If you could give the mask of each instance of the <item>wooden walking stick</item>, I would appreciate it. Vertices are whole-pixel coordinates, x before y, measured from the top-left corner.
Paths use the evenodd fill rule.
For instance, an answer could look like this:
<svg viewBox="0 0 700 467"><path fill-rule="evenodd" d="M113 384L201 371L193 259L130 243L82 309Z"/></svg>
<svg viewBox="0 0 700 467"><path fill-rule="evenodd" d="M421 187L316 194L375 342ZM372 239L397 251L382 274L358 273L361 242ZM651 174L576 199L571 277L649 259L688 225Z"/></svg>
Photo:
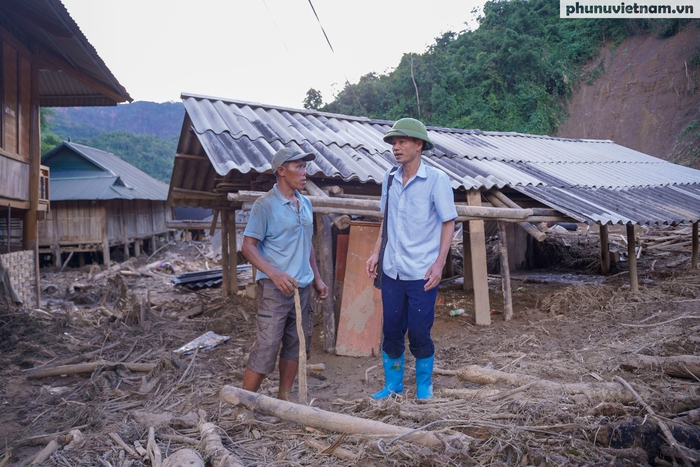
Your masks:
<svg viewBox="0 0 700 467"><path fill-rule="evenodd" d="M307 401L307 384L306 361L306 345L302 317L302 313L300 301L300 297L298 287L294 287L294 296L296 312L296 325L299 341L299 363L298 367L299 383L299 389L298 400L300 404L306 405Z"/></svg>

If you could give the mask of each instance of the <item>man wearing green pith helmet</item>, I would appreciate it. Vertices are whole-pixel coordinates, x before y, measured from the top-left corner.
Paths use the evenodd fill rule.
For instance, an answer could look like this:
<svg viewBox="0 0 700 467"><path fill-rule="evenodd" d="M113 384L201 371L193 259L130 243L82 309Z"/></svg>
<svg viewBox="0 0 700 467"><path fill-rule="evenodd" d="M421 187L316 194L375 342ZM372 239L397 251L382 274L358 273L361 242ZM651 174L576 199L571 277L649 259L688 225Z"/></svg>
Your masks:
<svg viewBox="0 0 700 467"><path fill-rule="evenodd" d="M370 278L377 278L377 264L381 259L383 268L382 284L383 324L382 356L385 378L385 387L371 396L376 399L382 399L403 392L405 337L408 333L409 349L416 360L416 399L430 399L433 395L432 376L434 357L434 346L430 333L434 320L434 308L437 295L437 289L450 247L457 215L451 186L447 175L440 170L426 165L421 158L421 152L435 148L422 122L411 118L404 118L397 121L383 138L391 147L399 169L387 172L383 179L381 205L387 229L387 241L383 258L379 258L382 239L379 234L372 254L366 263L366 272ZM388 191L389 177L393 177Z"/></svg>

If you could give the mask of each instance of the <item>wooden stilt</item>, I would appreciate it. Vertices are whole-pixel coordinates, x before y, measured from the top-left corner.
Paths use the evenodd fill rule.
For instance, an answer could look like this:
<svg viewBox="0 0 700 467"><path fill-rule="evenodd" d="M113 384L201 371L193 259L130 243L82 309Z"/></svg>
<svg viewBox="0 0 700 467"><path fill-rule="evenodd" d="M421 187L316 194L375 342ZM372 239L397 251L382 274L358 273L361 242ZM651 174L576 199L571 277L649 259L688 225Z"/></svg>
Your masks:
<svg viewBox="0 0 700 467"><path fill-rule="evenodd" d="M221 261L222 269L222 295L227 298L231 293L230 286L230 278L229 247L229 242L228 240L229 232L228 211L224 210L221 213L221 249L222 257Z"/></svg>
<svg viewBox="0 0 700 467"><path fill-rule="evenodd" d="M599 227L600 252L601 254L601 272L604 276L610 272L610 256L609 243L608 228L607 224L600 224Z"/></svg>
<svg viewBox="0 0 700 467"><path fill-rule="evenodd" d="M327 353L335 354L336 326L334 304L334 287L335 283L334 276L333 247L331 223L330 216L323 214L315 214L316 226L316 232L318 249L316 251L316 258L319 263L319 271L323 280L328 288L329 298L323 301L318 305L322 313L324 326L324 348Z"/></svg>
<svg viewBox="0 0 700 467"><path fill-rule="evenodd" d="M697 221L692 224L692 245L691 268L696 270L698 267L698 253L699 249L698 228L698 223Z"/></svg>
<svg viewBox="0 0 700 467"><path fill-rule="evenodd" d="M626 227L628 246L628 259L630 283L630 291L634 292L638 292L639 288L638 287L637 264L635 246L636 241L635 239L634 224L628 223Z"/></svg>
<svg viewBox="0 0 700 467"><path fill-rule="evenodd" d="M476 220L474 221L469 221L469 241L470 245L472 277L474 294L475 320L477 325L491 325L488 285L487 265L484 224L483 220ZM481 195L479 191L471 190L467 192L467 201L469 206L481 206Z"/></svg>
<svg viewBox="0 0 700 467"><path fill-rule="evenodd" d="M499 253L501 277L504 306L504 319L507 321L511 319L513 314L513 308L510 275L510 270L508 260L508 246L505 222L498 222L499 242Z"/></svg>
<svg viewBox="0 0 700 467"><path fill-rule="evenodd" d="M60 268L62 265L61 250L59 245L58 244L54 244L53 246L52 244L53 256L53 261L54 267L56 267Z"/></svg>
<svg viewBox="0 0 700 467"><path fill-rule="evenodd" d="M110 263L109 236L107 226L107 208L103 203L101 210L101 219L102 241L103 263L105 266L109 267Z"/></svg>
<svg viewBox="0 0 700 467"><path fill-rule="evenodd" d="M138 239L134 241L134 256L136 257L140 256L141 252L141 248L142 240Z"/></svg>
<svg viewBox="0 0 700 467"><path fill-rule="evenodd" d="M228 230L228 248L229 288L229 294L233 295L237 294L238 290L237 263L238 256L237 253L237 241L235 220L236 218L234 209L228 212L228 217L227 221L228 225L227 232Z"/></svg>
<svg viewBox="0 0 700 467"><path fill-rule="evenodd" d="M462 234L463 238L463 291L472 291L474 287L472 269L471 243L470 239L469 226L470 222L466 221L467 222L462 222L463 228Z"/></svg>

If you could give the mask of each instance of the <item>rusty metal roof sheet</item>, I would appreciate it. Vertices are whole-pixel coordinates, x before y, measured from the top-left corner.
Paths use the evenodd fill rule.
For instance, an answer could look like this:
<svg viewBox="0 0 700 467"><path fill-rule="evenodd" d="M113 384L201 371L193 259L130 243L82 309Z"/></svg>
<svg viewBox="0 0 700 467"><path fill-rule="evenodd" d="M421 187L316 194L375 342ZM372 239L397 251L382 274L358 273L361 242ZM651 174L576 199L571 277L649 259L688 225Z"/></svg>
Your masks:
<svg viewBox="0 0 700 467"><path fill-rule="evenodd" d="M423 161L446 172L450 178L453 189L480 190L509 187L582 222L625 223L670 223L700 220L700 171L674 164L616 144L612 141L556 138L547 136L427 127L436 148L423 154ZM273 154L282 147L288 146L316 154L316 159L308 164L309 177L326 177L351 181L380 183L384 173L395 163L390 146L381 139L394 122L388 121L272 106L249 102L188 94L182 94L186 115L177 153L207 156L216 174L223 176L234 170L242 173L270 171ZM172 181L180 180L190 191L212 188L181 174L184 166L176 160Z"/></svg>
<svg viewBox="0 0 700 467"><path fill-rule="evenodd" d="M128 93L112 74L70 15L60 0L5 0L0 3L0 25L11 33L16 40L37 55L39 71L39 97L41 106L55 107L68 106L106 106L132 100Z"/></svg>

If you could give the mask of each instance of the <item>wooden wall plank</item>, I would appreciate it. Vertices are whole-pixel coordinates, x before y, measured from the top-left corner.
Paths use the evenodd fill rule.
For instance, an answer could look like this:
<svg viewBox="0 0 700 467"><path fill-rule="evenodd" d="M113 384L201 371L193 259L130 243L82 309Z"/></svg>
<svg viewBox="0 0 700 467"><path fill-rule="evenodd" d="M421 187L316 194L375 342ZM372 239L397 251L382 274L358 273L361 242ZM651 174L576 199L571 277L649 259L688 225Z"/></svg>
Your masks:
<svg viewBox="0 0 700 467"><path fill-rule="evenodd" d="M18 154L18 120L17 116L18 112L18 60L17 51L6 42L3 42L3 71L4 99L2 112L4 116L4 134L3 149L10 152Z"/></svg>

